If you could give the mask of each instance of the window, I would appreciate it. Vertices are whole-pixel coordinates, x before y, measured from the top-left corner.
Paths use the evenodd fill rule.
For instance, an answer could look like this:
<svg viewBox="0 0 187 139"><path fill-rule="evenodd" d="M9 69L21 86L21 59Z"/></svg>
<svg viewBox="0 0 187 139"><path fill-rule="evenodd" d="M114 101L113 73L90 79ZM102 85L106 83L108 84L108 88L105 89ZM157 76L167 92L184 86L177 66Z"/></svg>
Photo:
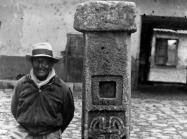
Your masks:
<svg viewBox="0 0 187 139"><path fill-rule="evenodd" d="M155 65L162 66L176 66L177 64L177 56L178 40L176 39L170 39L160 38L156 38L156 42L155 57Z"/></svg>

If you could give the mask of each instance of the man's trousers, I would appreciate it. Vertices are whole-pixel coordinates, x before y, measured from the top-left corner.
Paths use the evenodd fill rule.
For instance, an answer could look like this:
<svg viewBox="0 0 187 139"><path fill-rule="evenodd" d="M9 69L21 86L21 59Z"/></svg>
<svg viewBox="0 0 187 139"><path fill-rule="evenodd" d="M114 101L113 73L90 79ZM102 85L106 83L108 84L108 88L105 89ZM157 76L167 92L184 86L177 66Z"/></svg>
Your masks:
<svg viewBox="0 0 187 139"><path fill-rule="evenodd" d="M62 139L62 135L60 134L62 134L60 130L56 131L46 135L38 136L34 137L36 136L32 136L27 133L25 129L20 126L17 126L17 127L11 130L10 132L9 139Z"/></svg>

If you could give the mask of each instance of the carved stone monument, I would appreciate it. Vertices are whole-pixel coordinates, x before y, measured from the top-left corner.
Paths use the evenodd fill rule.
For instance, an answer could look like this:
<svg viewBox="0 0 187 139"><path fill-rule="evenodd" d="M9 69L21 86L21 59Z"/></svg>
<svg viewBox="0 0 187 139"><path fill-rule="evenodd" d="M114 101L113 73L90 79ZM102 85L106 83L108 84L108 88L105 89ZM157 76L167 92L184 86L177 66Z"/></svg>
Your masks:
<svg viewBox="0 0 187 139"><path fill-rule="evenodd" d="M77 7L74 19L74 28L84 34L85 47L84 50L84 68L83 75L84 73L83 84L83 99L82 126L82 139L129 139L130 133L130 102L131 94L130 73L131 69L130 48L130 36L133 31L134 33L136 29L135 22L135 4L131 2L115 1L97 1L93 2L86 2L81 4Z"/></svg>

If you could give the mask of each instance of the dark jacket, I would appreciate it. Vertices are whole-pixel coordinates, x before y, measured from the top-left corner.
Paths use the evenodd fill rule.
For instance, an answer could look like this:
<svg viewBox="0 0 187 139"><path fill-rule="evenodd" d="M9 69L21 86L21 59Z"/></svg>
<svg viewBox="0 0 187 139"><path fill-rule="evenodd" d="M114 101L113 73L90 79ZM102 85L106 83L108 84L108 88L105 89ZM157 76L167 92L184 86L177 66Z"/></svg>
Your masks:
<svg viewBox="0 0 187 139"><path fill-rule="evenodd" d="M57 77L52 78L49 83L43 86L39 89L35 83L31 80L29 75L26 75L18 81L17 85L16 85L13 97L12 96L11 109L12 113L18 123L26 129L30 135L36 136L40 135L44 135L55 131L61 129L62 133L68 125L72 119L74 114L74 103L72 93L69 87L67 87L63 81Z"/></svg>

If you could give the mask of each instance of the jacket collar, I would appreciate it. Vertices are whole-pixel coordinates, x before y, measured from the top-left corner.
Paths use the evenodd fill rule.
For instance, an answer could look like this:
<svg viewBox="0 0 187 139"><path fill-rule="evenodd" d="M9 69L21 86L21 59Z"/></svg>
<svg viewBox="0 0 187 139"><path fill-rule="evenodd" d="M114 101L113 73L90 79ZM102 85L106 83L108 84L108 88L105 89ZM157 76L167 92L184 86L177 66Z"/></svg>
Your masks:
<svg viewBox="0 0 187 139"><path fill-rule="evenodd" d="M54 80L53 83L58 86L62 87L62 85L61 81L59 77L58 78L56 74L53 79Z"/></svg>
<svg viewBox="0 0 187 139"><path fill-rule="evenodd" d="M59 76L58 78L56 74L47 84L52 84L56 85L60 87L62 87L62 84L60 78L59 80ZM27 74L26 77L26 79L24 83L29 82L33 82L35 84L33 80L31 78L30 74Z"/></svg>

